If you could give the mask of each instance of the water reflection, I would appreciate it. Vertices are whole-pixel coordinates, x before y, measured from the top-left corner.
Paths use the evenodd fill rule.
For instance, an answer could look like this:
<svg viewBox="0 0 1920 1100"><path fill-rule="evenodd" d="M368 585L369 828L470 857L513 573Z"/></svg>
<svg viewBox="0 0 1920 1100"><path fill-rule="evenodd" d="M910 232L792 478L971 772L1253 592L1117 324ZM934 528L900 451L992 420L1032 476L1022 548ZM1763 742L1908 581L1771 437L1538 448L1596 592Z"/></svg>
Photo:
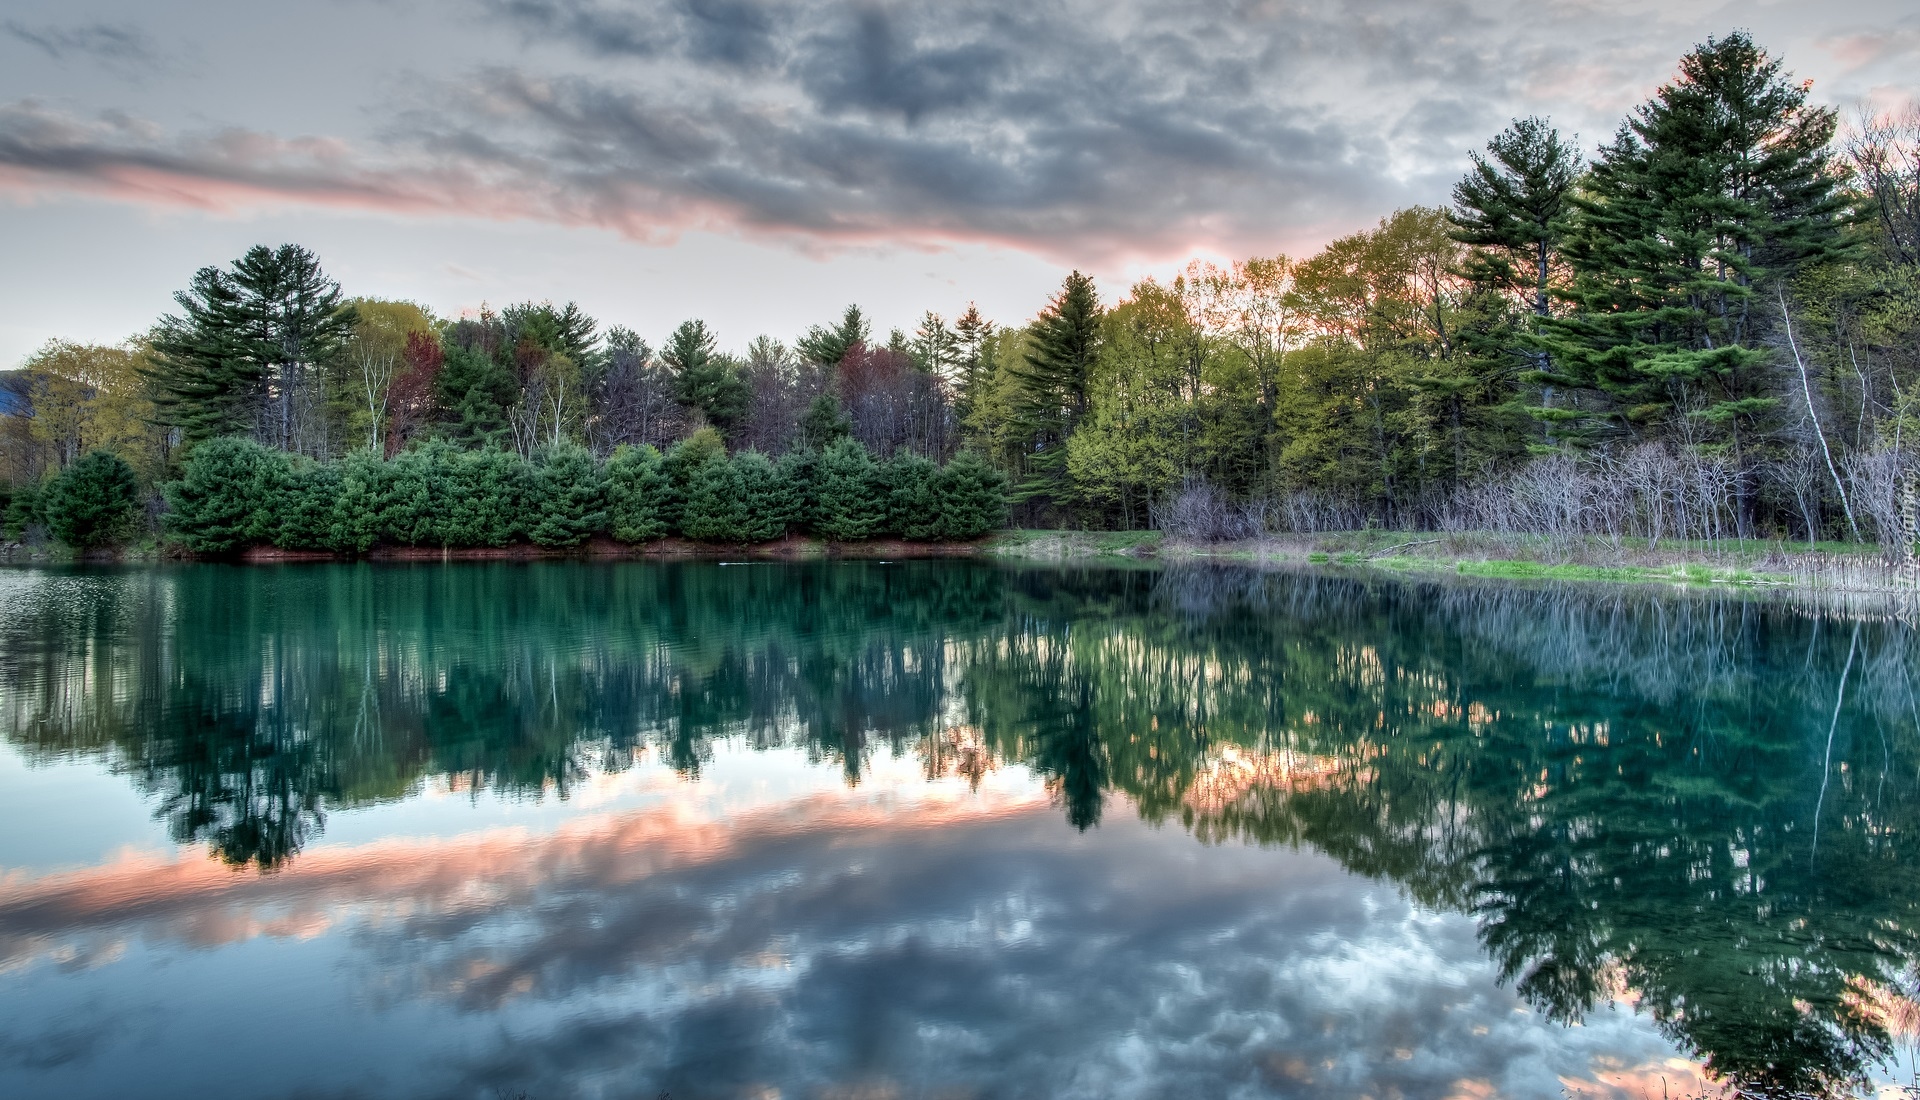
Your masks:
<svg viewBox="0 0 1920 1100"><path fill-rule="evenodd" d="M1920 762L1911 629L1898 621L1824 615L1724 596L1405 584L1219 569L1012 569L943 562L174 569L0 574L0 730L32 757L104 761L147 793L174 837L267 878L187 863L111 865L0 890L0 960L25 959L54 941L110 953L129 920L161 939L204 942L326 924L348 902L387 914L368 935L394 996L442 998L480 1013L517 997L571 1003L618 974L661 983L652 1009L566 1035L550 1064L665 1065L677 1095L734 1095L812 1057L824 1082L980 1051L1039 1060L1017 1071L954 1062L928 1079L997 1080L1008 1095L1101 1091L1046 1069L1050 1050L1082 1049L1154 975L1181 971L1195 983L1153 1056L1208 1043L1244 1052L1187 1066L1195 1087L1342 1088L1341 1058L1436 1050L1447 1010L1404 988L1308 1042L1330 1005L1293 1004L1306 961L1287 936L1349 936L1353 952L1433 951L1376 914L1464 913L1501 980L1552 1021L1591 1023L1626 1002L1720 1078L1752 1093L1847 1093L1911 1036ZM909 760L928 778L975 788L1014 767L1034 774L1086 849L1066 847L1019 801L867 819L837 803L742 830L655 816L525 838L303 854L337 813L439 790L564 798L651 757L697 780L722 744L805 753L856 789L880 761ZM1281 846L1322 853L1396 897L1306 888L1277 893L1235 879L1248 853ZM1142 912L1100 913L1093 900L1160 894L1218 913L1205 941ZM1439 1060L1394 1086L1415 1095L1498 1072ZM882 871L864 879L827 870L821 851L854 847ZM544 1080L522 1061L473 1065L469 1082ZM1070 972L1104 978L1057 1005L1036 992ZM1187 834L1217 848L1197 864L1165 848ZM1046 913L989 904L1043 896ZM814 981L782 984L797 955ZM1119 889L1148 868L1170 880Z"/></svg>

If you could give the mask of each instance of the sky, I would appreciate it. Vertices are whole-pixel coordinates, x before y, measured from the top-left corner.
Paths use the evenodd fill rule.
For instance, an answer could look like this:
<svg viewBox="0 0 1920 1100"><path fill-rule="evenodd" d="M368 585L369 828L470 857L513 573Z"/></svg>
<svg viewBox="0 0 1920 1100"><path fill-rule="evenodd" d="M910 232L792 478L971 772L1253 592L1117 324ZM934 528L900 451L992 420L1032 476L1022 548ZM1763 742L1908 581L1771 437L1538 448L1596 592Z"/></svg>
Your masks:
<svg viewBox="0 0 1920 1100"><path fill-rule="evenodd" d="M1071 268L1093 272L1109 301L1140 276L1169 274L1188 260L1305 253L1406 205L1444 203L1474 150L1516 116L1547 115L1590 152L1705 38L1744 28L1845 117L1920 102L1920 10L1901 0L1727 3L1675 0L913 0L859 3L807 0L190 0L8 0L0 27L0 369L17 365L49 338L112 342L149 327L197 267L227 262L257 242L312 247L349 294L417 300L444 316L520 300L578 301L590 314L655 340L687 317L702 317L735 349L762 332L786 339L858 302L885 329L912 328L926 309L953 317L971 301L1001 324L1030 319Z"/></svg>

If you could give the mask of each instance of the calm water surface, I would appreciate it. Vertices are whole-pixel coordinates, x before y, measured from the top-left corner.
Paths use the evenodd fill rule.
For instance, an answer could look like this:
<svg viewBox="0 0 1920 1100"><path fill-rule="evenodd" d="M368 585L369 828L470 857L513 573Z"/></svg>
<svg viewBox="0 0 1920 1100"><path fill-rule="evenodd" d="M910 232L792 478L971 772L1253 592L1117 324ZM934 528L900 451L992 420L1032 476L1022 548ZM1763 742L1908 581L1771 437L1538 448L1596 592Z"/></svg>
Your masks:
<svg viewBox="0 0 1920 1100"><path fill-rule="evenodd" d="M0 1095L66 1097L1036 1097L1522 1097L1891 1092L1912 1079L1920 892L1920 653L1907 626L1712 595L1425 584L1205 568L1016 569L974 562L233 567L0 571Z"/></svg>

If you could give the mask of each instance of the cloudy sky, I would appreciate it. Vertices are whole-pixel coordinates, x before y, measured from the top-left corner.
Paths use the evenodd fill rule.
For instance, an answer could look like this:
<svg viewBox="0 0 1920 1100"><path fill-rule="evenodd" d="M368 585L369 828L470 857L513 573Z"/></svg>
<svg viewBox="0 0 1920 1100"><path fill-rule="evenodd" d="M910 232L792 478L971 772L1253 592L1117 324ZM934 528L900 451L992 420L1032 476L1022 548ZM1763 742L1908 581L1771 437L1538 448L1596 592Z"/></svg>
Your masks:
<svg viewBox="0 0 1920 1100"><path fill-rule="evenodd" d="M1069 267L1094 270L1109 293L1188 258L1307 251L1405 204L1443 201L1471 149L1518 114L1547 113L1590 148L1672 71L1676 57L1705 36L1745 27L1845 112L1904 104L1920 94L1920 15L1900 0L1363 0L906 0L864 3L779 0L190 0L161 7L132 0L10 0L0 23L0 367L12 366L50 336L112 341L148 325L197 266L226 261L252 243L296 241L314 248L350 293L415 298L444 314L524 298L576 299L597 316L656 336L687 316L704 316L736 347L763 330L783 338L857 300L884 326L910 327L923 309L952 314L972 300L1001 322L1028 318Z"/></svg>

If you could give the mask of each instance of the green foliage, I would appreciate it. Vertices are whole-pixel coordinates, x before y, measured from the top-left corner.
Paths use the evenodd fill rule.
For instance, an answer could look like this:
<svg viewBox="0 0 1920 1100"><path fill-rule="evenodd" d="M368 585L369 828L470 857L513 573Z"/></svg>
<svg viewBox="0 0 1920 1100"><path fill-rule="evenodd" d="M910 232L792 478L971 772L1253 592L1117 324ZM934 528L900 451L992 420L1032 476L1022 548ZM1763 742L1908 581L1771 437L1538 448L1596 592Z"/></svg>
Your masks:
<svg viewBox="0 0 1920 1100"><path fill-rule="evenodd" d="M188 288L174 295L182 315L163 317L153 339L152 378L156 387L155 404L167 422L181 428L189 440L203 440L261 425L265 435L284 450L294 446L291 400L308 368L331 361L351 336L357 319L353 306L343 304L339 285L326 277L313 253L290 243L276 248L255 246L233 263L231 273L209 266L195 273Z"/></svg>
<svg viewBox="0 0 1920 1100"><path fill-rule="evenodd" d="M663 459L662 468L667 484L661 507L663 521L671 528L678 530L683 528L683 511L691 489L694 472L707 463L726 460L726 445L717 431L709 426L670 447Z"/></svg>
<svg viewBox="0 0 1920 1100"><path fill-rule="evenodd" d="M796 342L795 350L805 362L825 366L835 366L844 360L852 347L857 344L864 345L870 341L871 331L869 323L857 305L849 305L838 323L830 326L814 326Z"/></svg>
<svg viewBox="0 0 1920 1100"><path fill-rule="evenodd" d="M661 356L672 370L675 398L684 405L701 411L712 424L724 431L731 429L746 411L749 391L736 362L716 351L716 336L699 320L689 320L677 328L662 349Z"/></svg>
<svg viewBox="0 0 1920 1100"><path fill-rule="evenodd" d="M973 451L962 451L931 477L931 493L940 524L936 537L957 540L971 540L1003 527L1008 519L1004 475Z"/></svg>
<svg viewBox="0 0 1920 1100"><path fill-rule="evenodd" d="M132 537L137 530L142 500L137 478L131 467L114 453L93 450L70 466L48 486L43 505L46 525L54 537L71 548L84 551L116 545Z"/></svg>
<svg viewBox="0 0 1920 1100"><path fill-rule="evenodd" d="M743 533L749 520L741 472L736 463L724 457L709 457L690 466L687 471L685 503L680 526L684 536L698 541L730 543L744 541Z"/></svg>
<svg viewBox="0 0 1920 1100"><path fill-rule="evenodd" d="M734 456L731 461L740 489L743 517L736 532L737 541L748 543L773 541L785 536L797 512L797 496L781 468L758 451L746 451Z"/></svg>
<svg viewBox="0 0 1920 1100"><path fill-rule="evenodd" d="M844 413L837 398L831 392L819 394L812 402L799 422L800 445L804 449L823 450L851 434L851 421Z"/></svg>
<svg viewBox="0 0 1920 1100"><path fill-rule="evenodd" d="M605 484L599 467L590 453L578 445L563 443L541 450L535 470L534 487L538 497L534 519L528 535L538 545L560 548L577 546L596 533L605 530L608 518Z"/></svg>
<svg viewBox="0 0 1920 1100"><path fill-rule="evenodd" d="M812 533L819 533L817 523L822 456L820 450L803 448L783 455L778 461L777 469L781 479L788 523L793 528Z"/></svg>
<svg viewBox="0 0 1920 1100"><path fill-rule="evenodd" d="M164 487L170 509L167 526L191 552L202 554L229 553L271 540L279 529L277 510L292 470L288 456L247 439L228 436L205 441L193 446L179 480Z"/></svg>
<svg viewBox="0 0 1920 1100"><path fill-rule="evenodd" d="M378 542L386 532L386 510L392 477L389 465L373 451L355 451L336 463L337 480L331 487L334 493L330 521L325 536L326 548L336 551L355 553L364 552Z"/></svg>
<svg viewBox="0 0 1920 1100"><path fill-rule="evenodd" d="M1575 310L1550 324L1548 340L1561 380L1587 390L1601 402L1594 414L1618 428L1657 426L1686 413L1702 414L1715 437L1740 449L1744 432L1775 406L1760 369L1769 360L1755 287L1782 279L1838 247L1847 206L1827 149L1836 125L1832 110L1808 106L1808 87L1795 83L1743 32L1698 47L1681 61L1679 78L1634 112L1597 160L1583 188L1574 194L1565 251L1575 273L1568 295Z"/></svg>
<svg viewBox="0 0 1920 1100"><path fill-rule="evenodd" d="M821 535L832 540L849 541L865 539L884 532L888 514L888 503L878 470L865 449L857 440L845 439L828 448L821 456L815 502L814 528Z"/></svg>
<svg viewBox="0 0 1920 1100"><path fill-rule="evenodd" d="M885 493L887 510L883 528L885 533L916 541L928 541L941 537L943 522L933 488L938 468L928 458L902 451L877 470L876 485Z"/></svg>
<svg viewBox="0 0 1920 1100"><path fill-rule="evenodd" d="M3 513L3 528L0 532L10 539L22 539L30 530L46 525L43 507L44 491L41 486L34 484L24 484L13 488Z"/></svg>
<svg viewBox="0 0 1920 1100"><path fill-rule="evenodd" d="M282 481L272 507L272 533L263 540L286 550L324 551L333 550L333 535L335 503L339 496L341 468L337 463L321 463L296 458Z"/></svg>
<svg viewBox="0 0 1920 1100"><path fill-rule="evenodd" d="M508 410L519 398L519 385L511 367L478 348L448 347L437 381L438 403L450 418L445 428L448 437L469 445L482 445L498 442L506 431Z"/></svg>
<svg viewBox="0 0 1920 1100"><path fill-rule="evenodd" d="M527 463L516 453L492 448L459 454L448 466L448 503L444 531L445 545L459 547L502 547L527 534L527 518L534 499L533 475Z"/></svg>
<svg viewBox="0 0 1920 1100"><path fill-rule="evenodd" d="M660 453L650 445L635 446L621 445L610 458L604 470L610 534L617 540L631 544L662 538L671 529L666 517L670 488Z"/></svg>
<svg viewBox="0 0 1920 1100"><path fill-rule="evenodd" d="M1069 501L1066 441L1088 410L1088 388L1100 354L1102 312L1092 278L1075 270L1065 280L1061 290L1032 326L1032 341L1023 358L1008 367L1016 388L1012 411L1014 434L1021 440L1027 470L1014 499L1057 507Z"/></svg>

